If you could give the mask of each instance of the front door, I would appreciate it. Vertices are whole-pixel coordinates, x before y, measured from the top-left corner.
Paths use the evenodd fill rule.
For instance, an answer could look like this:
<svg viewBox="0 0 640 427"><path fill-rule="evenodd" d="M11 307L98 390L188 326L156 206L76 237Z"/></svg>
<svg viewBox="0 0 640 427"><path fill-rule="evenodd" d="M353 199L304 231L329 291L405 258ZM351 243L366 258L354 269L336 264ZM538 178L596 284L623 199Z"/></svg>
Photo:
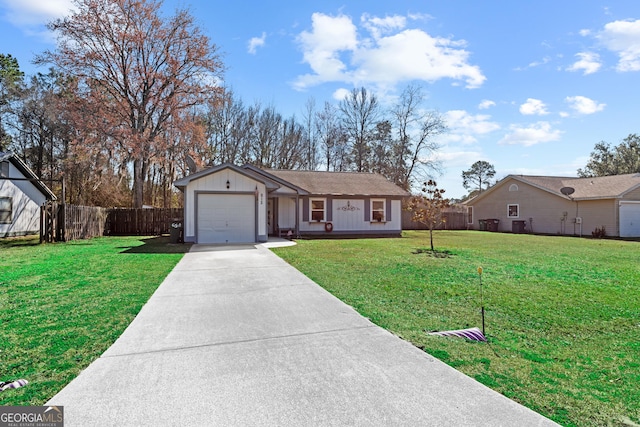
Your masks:
<svg viewBox="0 0 640 427"><path fill-rule="evenodd" d="M273 236L276 232L275 227L275 205L276 207L275 199L271 198L268 199L268 204L267 208L268 210L267 214L268 230L268 234Z"/></svg>

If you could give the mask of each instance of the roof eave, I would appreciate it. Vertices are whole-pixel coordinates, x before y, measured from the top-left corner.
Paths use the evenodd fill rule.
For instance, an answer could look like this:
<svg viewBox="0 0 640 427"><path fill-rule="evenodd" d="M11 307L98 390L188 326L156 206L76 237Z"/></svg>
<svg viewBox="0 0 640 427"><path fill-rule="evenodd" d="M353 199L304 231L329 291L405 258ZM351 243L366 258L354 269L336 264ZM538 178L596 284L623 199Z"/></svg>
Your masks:
<svg viewBox="0 0 640 427"><path fill-rule="evenodd" d="M29 178L33 185L49 200L56 201L57 197L35 173L30 169L28 165L21 160L18 156L11 152L6 152L0 157L0 161L8 161L14 164L14 165L25 177Z"/></svg>
<svg viewBox="0 0 640 427"><path fill-rule="evenodd" d="M289 187L296 191L300 195L309 195L310 192L285 180L263 170L254 166L249 164L246 164L241 167L252 171L258 174L283 186Z"/></svg>

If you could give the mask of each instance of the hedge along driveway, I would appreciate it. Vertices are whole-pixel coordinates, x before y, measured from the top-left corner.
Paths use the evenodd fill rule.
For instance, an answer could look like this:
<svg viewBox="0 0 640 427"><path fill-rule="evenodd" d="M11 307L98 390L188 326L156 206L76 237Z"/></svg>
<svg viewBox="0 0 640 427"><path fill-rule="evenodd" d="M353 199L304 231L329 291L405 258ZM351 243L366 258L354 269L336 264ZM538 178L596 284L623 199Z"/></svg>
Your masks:
<svg viewBox="0 0 640 427"><path fill-rule="evenodd" d="M27 387L0 393L0 405L42 405L110 346L125 329L166 276L189 249L189 245L170 245L167 238L107 237L66 243L38 245L37 239L12 239L0 240L0 331L0 382L22 378L29 380Z"/></svg>
<svg viewBox="0 0 640 427"><path fill-rule="evenodd" d="M428 232L406 232L403 239L337 240L299 241L297 246L275 250L277 254L371 320L490 387L561 424L572 426L632 425L640 420L640 242L631 242L477 232L436 232L435 248L452 255L440 259L421 251L428 246ZM489 344L429 336L428 331L481 326L478 266L484 267L483 282Z"/></svg>

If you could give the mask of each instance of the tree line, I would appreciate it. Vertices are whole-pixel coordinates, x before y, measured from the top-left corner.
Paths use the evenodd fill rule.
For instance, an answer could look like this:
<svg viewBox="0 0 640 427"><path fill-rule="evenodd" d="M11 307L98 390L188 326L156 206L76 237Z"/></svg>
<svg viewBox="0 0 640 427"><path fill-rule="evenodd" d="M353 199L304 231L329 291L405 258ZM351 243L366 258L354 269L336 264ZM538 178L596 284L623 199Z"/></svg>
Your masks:
<svg viewBox="0 0 640 427"><path fill-rule="evenodd" d="M57 49L39 54L33 62L50 67L48 72L25 77L16 59L9 54L0 54L0 151L13 150L49 185L59 194L64 180L66 202L102 206L175 206L179 200L171 182L198 169L222 163L251 164L263 168L377 172L406 189L425 172L437 167L432 155L438 148L434 138L447 130L440 114L425 107L425 98L419 86L408 85L392 107L383 106L374 93L366 88L354 88L343 100L316 106L314 99L308 100L300 117L281 115L274 106L256 102L248 106L222 81L224 66L214 45L200 30L188 10L178 10L169 18L160 15L160 2L151 0L74 0L76 8L70 16L49 23L49 29L57 36Z"/></svg>

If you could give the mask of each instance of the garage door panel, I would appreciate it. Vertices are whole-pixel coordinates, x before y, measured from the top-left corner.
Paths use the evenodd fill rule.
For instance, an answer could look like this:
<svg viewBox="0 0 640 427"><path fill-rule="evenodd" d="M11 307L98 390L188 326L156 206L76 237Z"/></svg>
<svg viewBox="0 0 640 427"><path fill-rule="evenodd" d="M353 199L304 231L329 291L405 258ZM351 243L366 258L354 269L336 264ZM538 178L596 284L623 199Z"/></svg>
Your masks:
<svg viewBox="0 0 640 427"><path fill-rule="evenodd" d="M255 243L255 199L254 195L212 194L199 194L198 199L197 222L198 226L197 235L197 243Z"/></svg>
<svg viewBox="0 0 640 427"><path fill-rule="evenodd" d="M620 237L640 237L640 203L621 203L619 210L620 232Z"/></svg>

